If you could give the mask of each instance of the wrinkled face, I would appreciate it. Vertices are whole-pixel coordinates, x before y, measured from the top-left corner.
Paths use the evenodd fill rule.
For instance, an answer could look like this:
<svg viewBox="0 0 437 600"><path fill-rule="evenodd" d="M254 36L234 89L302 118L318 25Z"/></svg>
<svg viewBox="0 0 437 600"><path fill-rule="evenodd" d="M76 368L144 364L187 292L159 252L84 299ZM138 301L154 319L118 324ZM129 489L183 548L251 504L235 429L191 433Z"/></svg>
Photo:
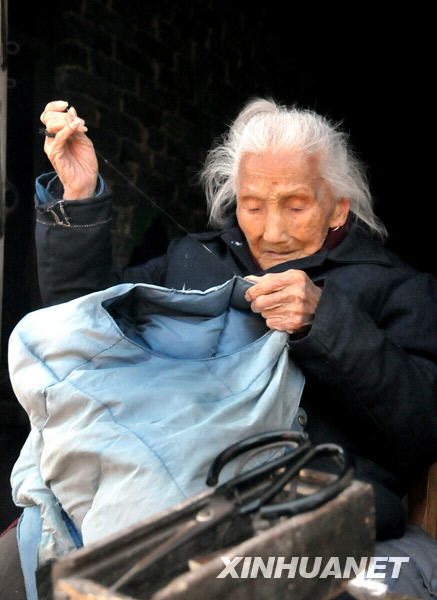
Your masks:
<svg viewBox="0 0 437 600"><path fill-rule="evenodd" d="M329 229L345 223L350 205L348 198L335 199L328 185L319 175L318 158L294 151L281 151L283 152L248 153L243 156L239 168L237 180L237 220L246 238L253 255L263 270L283 262L311 255L319 250L323 244Z"/></svg>

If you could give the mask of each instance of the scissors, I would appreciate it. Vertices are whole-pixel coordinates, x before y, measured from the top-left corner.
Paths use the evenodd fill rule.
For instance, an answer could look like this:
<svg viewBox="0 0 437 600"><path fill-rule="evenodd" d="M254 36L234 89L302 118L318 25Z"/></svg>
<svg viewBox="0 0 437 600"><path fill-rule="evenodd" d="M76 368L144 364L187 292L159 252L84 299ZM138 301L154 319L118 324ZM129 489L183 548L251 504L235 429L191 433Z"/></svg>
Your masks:
<svg viewBox="0 0 437 600"><path fill-rule="evenodd" d="M138 574L143 573L157 562L177 549L187 542L200 536L220 523L231 519L236 515L258 514L265 519L272 519L283 516L289 517L313 509L335 497L349 484L353 476L353 466L352 459L340 446L330 443L313 446L306 433L294 432L287 430L275 430L249 437L228 447L215 458L208 471L206 482L208 486L216 486L214 491L196 511L161 543L128 570L109 587L110 591L115 592L128 583ZM298 497L282 503L269 504L300 471L316 458L323 457L332 457L341 468L339 475L332 481L315 492L303 497ZM238 456L249 452L256 453L280 447L287 449L282 455L267 461L256 467L239 474L221 485L217 485L220 473L225 465Z"/></svg>

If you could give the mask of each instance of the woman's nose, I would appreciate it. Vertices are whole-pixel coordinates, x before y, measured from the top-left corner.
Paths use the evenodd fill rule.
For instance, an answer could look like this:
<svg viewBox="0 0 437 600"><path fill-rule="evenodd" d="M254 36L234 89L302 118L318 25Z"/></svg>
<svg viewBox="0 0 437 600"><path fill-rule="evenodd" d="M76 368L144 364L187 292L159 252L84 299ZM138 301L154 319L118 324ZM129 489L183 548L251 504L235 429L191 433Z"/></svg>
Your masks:
<svg viewBox="0 0 437 600"><path fill-rule="evenodd" d="M285 225L284 218L279 214L271 214L266 216L264 228L263 238L266 242L273 243L280 243L286 241L288 238Z"/></svg>

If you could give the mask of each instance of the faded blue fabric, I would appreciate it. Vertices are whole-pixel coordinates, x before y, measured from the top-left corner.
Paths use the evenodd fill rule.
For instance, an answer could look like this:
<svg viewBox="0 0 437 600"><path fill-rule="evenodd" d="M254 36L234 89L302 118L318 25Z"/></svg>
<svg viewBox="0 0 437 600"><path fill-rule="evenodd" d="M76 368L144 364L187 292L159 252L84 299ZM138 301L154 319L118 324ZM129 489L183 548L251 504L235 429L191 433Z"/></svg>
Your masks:
<svg viewBox="0 0 437 600"><path fill-rule="evenodd" d="M36 207L50 206L58 202L63 196L62 185L55 171L53 171L42 174L35 179L35 203ZM106 184L99 173L94 197L98 198L100 196L106 191Z"/></svg>
<svg viewBox="0 0 437 600"><path fill-rule="evenodd" d="M17 541L26 592L27 600L38 600L37 587L35 573L37 568L38 548L41 540L42 528L42 524L41 511L39 506L27 506L23 511L18 523L17 530ZM60 514L65 523L76 548L83 547L81 536L66 513L60 507Z"/></svg>
<svg viewBox="0 0 437 600"><path fill-rule="evenodd" d="M43 523L38 564L72 550L75 546L60 510L60 504L83 537L84 545L101 539L205 489L205 476L212 459L229 444L253 434L274 429L293 427L304 383L304 376L289 357L286 333L267 329L263 318L251 312L243 294L251 284L237 276L224 284L203 292L168 289L146 284L124 284L29 314L17 325L10 338L9 364L12 384L18 398L28 414L33 427L11 476L14 501L20 506L40 506ZM232 464L224 471L222 480L234 474Z"/></svg>
<svg viewBox="0 0 437 600"><path fill-rule="evenodd" d="M35 578L35 573L37 565L37 554L39 542L41 538L42 522L40 514L40 508L37 506L32 506L24 509L17 526L17 541L25 585L27 600L38 600L37 588Z"/></svg>

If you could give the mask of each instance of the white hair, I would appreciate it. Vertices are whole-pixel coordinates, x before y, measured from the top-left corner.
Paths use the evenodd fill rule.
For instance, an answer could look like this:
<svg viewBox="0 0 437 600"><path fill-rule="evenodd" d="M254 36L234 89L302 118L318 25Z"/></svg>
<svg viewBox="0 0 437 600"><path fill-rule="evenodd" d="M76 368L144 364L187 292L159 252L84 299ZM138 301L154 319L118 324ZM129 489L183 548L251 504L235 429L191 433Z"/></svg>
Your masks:
<svg viewBox="0 0 437 600"><path fill-rule="evenodd" d="M347 134L341 131L338 125L331 123L324 117L310 110L284 107L269 99L261 99L257 98L249 102L240 113L220 142L208 152L203 170L200 175L205 189L211 226L222 227L230 210L236 204L236 182L238 170L241 159L245 153L262 153L266 151L296 150L318 156L320 161L320 176L326 180L336 198L350 197L352 214L368 227L369 231L384 239L387 234L386 228L374 213L372 197L369 188L364 167L351 149Z"/></svg>

